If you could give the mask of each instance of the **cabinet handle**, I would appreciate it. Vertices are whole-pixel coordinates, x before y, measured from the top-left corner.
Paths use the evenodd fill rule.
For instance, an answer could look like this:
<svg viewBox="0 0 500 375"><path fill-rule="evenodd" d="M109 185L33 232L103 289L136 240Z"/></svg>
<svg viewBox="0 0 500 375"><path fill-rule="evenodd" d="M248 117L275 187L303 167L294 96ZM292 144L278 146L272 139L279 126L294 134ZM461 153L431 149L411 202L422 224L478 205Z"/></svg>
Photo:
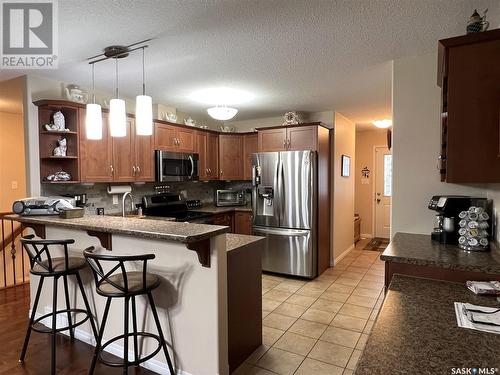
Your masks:
<svg viewBox="0 0 500 375"><path fill-rule="evenodd" d="M212 174L212 171L209 167L209 173Z"/></svg>
<svg viewBox="0 0 500 375"><path fill-rule="evenodd" d="M221 168L220 173L221 178L223 174L223 170Z"/></svg>
<svg viewBox="0 0 500 375"><path fill-rule="evenodd" d="M141 170L139 166L136 166L136 169L138 176L141 172Z"/></svg>
<svg viewBox="0 0 500 375"><path fill-rule="evenodd" d="M180 140L181 139L177 138L177 143L178 147L180 144Z"/></svg>
<svg viewBox="0 0 500 375"><path fill-rule="evenodd" d="M287 143L287 147L289 150L290 146L290 139L288 139Z"/></svg>
<svg viewBox="0 0 500 375"><path fill-rule="evenodd" d="M132 166L133 174L133 176L136 176L136 167L134 166Z"/></svg>
<svg viewBox="0 0 500 375"><path fill-rule="evenodd" d="M110 170L112 175L114 175L114 170L113 165L110 165Z"/></svg>
<svg viewBox="0 0 500 375"><path fill-rule="evenodd" d="M284 139L283 142L283 148L286 149L286 139Z"/></svg>

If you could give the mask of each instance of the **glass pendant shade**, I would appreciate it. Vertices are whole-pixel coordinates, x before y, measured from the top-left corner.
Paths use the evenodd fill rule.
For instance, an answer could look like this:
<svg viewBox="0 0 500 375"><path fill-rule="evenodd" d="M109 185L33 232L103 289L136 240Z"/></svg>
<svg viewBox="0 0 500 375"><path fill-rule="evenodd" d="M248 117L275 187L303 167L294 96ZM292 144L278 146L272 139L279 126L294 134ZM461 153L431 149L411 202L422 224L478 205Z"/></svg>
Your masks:
<svg viewBox="0 0 500 375"><path fill-rule="evenodd" d="M102 133L103 127L101 105L93 103L95 104L86 104L86 116L85 121L86 135L87 139L94 140L102 140Z"/></svg>
<svg viewBox="0 0 500 375"><path fill-rule="evenodd" d="M125 101L121 99L110 99L109 121L110 129L110 133L112 137L126 137L126 114Z"/></svg>
<svg viewBox="0 0 500 375"><path fill-rule="evenodd" d="M138 135L149 136L153 134L153 124L152 101L152 97L145 95L138 95L136 98L136 109L135 118L136 134Z"/></svg>
<svg viewBox="0 0 500 375"><path fill-rule="evenodd" d="M223 121L232 119L238 112L239 111L235 108L228 107L224 106L215 106L217 107L212 107L207 109L208 114L214 119Z"/></svg>

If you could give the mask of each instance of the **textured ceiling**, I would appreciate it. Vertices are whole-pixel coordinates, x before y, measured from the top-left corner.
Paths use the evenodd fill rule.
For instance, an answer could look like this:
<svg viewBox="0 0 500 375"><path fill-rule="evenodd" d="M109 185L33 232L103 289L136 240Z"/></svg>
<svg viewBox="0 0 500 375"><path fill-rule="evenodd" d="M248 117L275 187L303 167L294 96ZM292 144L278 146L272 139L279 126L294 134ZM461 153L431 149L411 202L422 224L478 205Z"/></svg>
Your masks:
<svg viewBox="0 0 500 375"><path fill-rule="evenodd" d="M226 86L247 90L256 95L254 100L241 106L237 120L277 115L289 110L308 111L338 110L358 123L391 116L391 59L436 51L438 38L463 34L466 21L474 9L490 8L488 17L498 25L500 6L498 0L346 0L342 1L298 0L199 1L107 0L59 1L59 39L60 69L53 71L36 71L37 75L88 86L90 70L84 59L97 53L106 45L131 43L145 38L156 37L147 51L147 68L148 90L156 102L171 104L186 112L201 113L205 107L188 99L192 91L207 87ZM140 54L135 54L120 64L120 83L122 95L133 97L140 91ZM112 61L96 65L97 88L112 92L114 68ZM0 78L27 72L2 71Z"/></svg>

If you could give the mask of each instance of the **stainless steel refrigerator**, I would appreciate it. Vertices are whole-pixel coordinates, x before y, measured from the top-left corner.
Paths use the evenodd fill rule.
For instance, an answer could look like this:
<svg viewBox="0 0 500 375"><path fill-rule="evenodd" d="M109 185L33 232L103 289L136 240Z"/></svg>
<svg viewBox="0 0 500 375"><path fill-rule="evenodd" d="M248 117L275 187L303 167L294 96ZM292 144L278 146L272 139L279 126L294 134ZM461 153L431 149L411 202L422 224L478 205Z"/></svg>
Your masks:
<svg viewBox="0 0 500 375"><path fill-rule="evenodd" d="M262 270L285 274L313 278L317 276L317 231L316 227L317 203L317 154L313 151L285 151L283 152L266 152L253 154L253 231L255 235L263 236L266 238L262 261Z"/></svg>

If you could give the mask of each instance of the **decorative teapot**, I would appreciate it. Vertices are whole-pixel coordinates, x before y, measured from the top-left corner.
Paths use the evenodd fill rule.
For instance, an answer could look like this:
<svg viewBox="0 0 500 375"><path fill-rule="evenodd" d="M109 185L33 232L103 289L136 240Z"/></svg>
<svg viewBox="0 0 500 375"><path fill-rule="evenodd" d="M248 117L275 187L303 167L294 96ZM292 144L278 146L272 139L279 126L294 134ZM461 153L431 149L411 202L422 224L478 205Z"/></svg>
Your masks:
<svg viewBox="0 0 500 375"><path fill-rule="evenodd" d="M488 9L485 10L482 17L481 17L477 11L477 9L475 9L467 24L467 34L473 33L482 32L487 30L489 26L489 22L487 21L486 20L486 14L488 10Z"/></svg>
<svg viewBox="0 0 500 375"><path fill-rule="evenodd" d="M190 117L186 119L184 119L184 123L185 125L194 126L196 125L196 121L194 120Z"/></svg>
<svg viewBox="0 0 500 375"><path fill-rule="evenodd" d="M88 96L87 92L82 89L79 86L71 84L73 85L69 85L65 88L65 92L67 99L76 102L85 104L88 100Z"/></svg>

